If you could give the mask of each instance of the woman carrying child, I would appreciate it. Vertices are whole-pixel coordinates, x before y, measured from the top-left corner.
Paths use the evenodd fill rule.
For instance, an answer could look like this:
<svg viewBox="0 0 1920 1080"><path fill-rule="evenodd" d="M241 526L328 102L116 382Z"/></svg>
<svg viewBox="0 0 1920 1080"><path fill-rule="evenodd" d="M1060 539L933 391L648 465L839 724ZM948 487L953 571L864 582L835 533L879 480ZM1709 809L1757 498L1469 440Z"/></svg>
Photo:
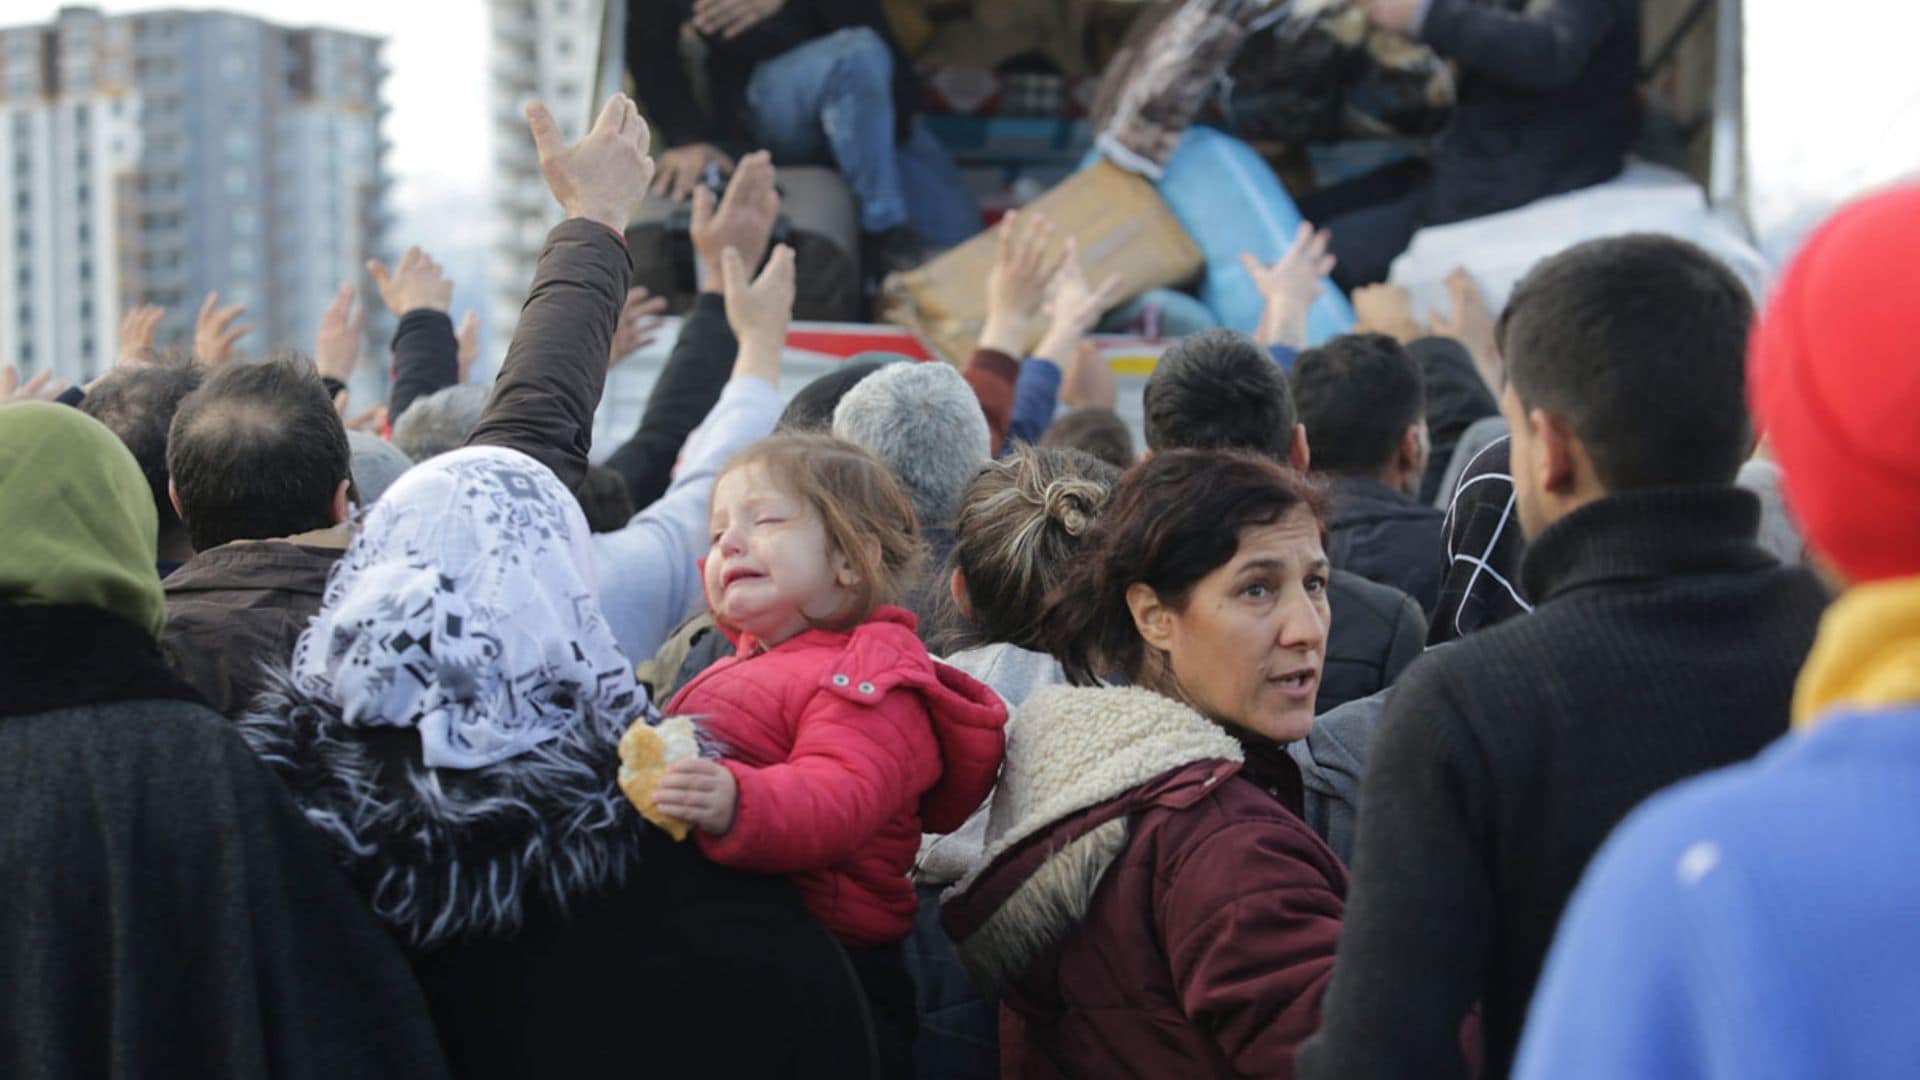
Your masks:
<svg viewBox="0 0 1920 1080"><path fill-rule="evenodd" d="M901 944L914 925L918 899L908 877L923 833L958 828L992 789L1003 748L1006 708L992 690L955 668L933 661L916 635L914 616L895 605L922 551L909 501L890 471L867 451L828 436L783 434L749 447L715 483L711 547L703 569L709 606L739 649L684 686L665 711L697 719L704 742L721 756L672 764L654 792L656 807L693 825L702 851L717 864L792 878L807 906L845 946L867 992L887 1076L911 1075L916 998Z"/></svg>

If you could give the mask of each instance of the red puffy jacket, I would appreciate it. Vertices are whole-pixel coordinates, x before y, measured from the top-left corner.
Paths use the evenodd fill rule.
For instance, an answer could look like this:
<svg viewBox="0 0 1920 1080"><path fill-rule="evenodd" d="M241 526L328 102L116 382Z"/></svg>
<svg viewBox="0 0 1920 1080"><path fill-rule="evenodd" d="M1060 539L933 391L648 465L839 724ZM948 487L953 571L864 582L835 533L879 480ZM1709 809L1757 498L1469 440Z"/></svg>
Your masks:
<svg viewBox="0 0 1920 1080"><path fill-rule="evenodd" d="M908 877L924 831L952 832L984 801L994 784L1004 747L1005 705L993 691L958 669L933 660L915 634L915 616L897 607L883 607L850 633L810 629L766 651L751 637L742 637L737 655L714 665L687 684L667 705L668 714L694 716L739 784L735 822L724 836L697 835L704 852L717 863L755 872L788 874L795 880L809 909L846 945L892 944L905 938L914 924L918 901Z"/></svg>

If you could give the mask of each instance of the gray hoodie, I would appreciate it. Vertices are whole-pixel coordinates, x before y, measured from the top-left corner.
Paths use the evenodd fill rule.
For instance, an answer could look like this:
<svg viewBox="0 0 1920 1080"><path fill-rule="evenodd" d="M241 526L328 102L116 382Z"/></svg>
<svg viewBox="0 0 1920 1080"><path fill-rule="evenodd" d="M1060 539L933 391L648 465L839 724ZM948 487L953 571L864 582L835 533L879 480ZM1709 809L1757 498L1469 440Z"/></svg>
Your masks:
<svg viewBox="0 0 1920 1080"><path fill-rule="evenodd" d="M1300 769L1304 790L1304 816L1307 823L1345 863L1351 863L1358 798L1370 744L1379 727L1391 687L1339 706L1317 717L1307 737L1289 744L1286 749Z"/></svg>
<svg viewBox="0 0 1920 1080"><path fill-rule="evenodd" d="M1019 707L1036 692L1050 686L1065 685L1067 681L1061 665L1052 656L1005 643L995 643L959 651L945 660L992 688L1005 701L1010 716L1006 729L1009 740L1014 736L1014 718ZM917 883L928 885L950 885L978 867L983 851L988 817L993 801L991 796L957 831L944 835L925 834L913 876Z"/></svg>

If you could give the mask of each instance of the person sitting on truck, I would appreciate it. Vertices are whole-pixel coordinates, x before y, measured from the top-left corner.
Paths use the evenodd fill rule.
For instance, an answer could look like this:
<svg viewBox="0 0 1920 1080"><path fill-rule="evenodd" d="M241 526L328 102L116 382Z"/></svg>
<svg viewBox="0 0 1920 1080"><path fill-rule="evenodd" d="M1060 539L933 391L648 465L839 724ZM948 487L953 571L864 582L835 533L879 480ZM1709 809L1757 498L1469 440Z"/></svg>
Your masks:
<svg viewBox="0 0 1920 1080"><path fill-rule="evenodd" d="M903 155L951 173L954 169L935 139L913 126L913 109L921 88L910 61L890 31L880 0L631 0L627 34L627 62L637 93L668 149L660 157L653 192L683 201L710 171L731 172L734 160L720 146L751 145L768 148L780 164L832 163L845 178L859 207L863 267L872 278L917 266L932 253L927 239L909 220L908 185L901 180ZM689 23L705 44L706 109L695 97L693 73L681 61L679 28ZM913 186L933 189L958 187L953 182Z"/></svg>
<svg viewBox="0 0 1920 1080"><path fill-rule="evenodd" d="M1347 290L1385 280L1392 260L1405 250L1418 228L1477 218L1604 182L1618 175L1637 130L1640 27L1639 0L1361 0L1372 24L1416 39L1458 66L1456 106L1450 127L1437 138L1428 160L1399 163L1302 199L1302 215L1331 231L1335 281Z"/></svg>

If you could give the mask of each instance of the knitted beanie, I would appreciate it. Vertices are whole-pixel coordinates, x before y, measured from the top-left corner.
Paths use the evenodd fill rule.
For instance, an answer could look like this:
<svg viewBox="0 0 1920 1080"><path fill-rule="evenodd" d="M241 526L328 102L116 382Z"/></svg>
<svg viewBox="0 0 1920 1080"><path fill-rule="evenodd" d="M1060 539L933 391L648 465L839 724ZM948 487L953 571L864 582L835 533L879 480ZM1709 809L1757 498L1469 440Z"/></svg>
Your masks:
<svg viewBox="0 0 1920 1080"><path fill-rule="evenodd" d="M1749 359L1749 389L1754 417L1783 471L1786 497L1812 548L1855 583L1920 574L1920 328L1920 258L1920 186L1902 186L1856 201L1839 211L1816 231L1793 260L1756 327Z"/></svg>

